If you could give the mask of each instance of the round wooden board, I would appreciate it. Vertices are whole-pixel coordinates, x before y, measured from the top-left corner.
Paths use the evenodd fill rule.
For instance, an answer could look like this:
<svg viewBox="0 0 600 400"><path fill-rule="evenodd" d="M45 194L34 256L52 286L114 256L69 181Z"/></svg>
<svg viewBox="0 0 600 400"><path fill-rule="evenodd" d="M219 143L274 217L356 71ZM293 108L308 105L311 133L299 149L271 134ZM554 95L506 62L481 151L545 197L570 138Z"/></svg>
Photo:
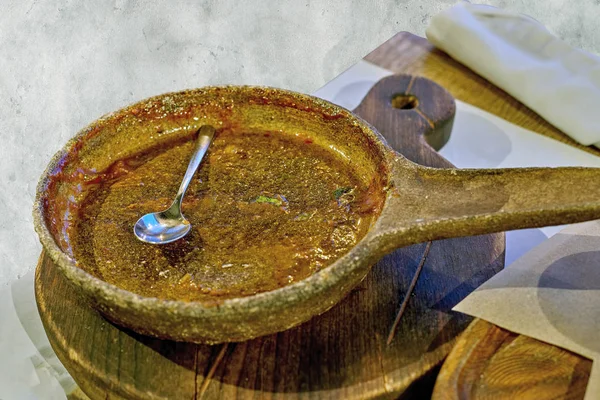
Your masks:
<svg viewBox="0 0 600 400"><path fill-rule="evenodd" d="M245 342L213 346L171 342L138 335L111 324L80 299L49 258L43 253L36 274L35 289L41 318L54 351L84 392L92 399L119 398L312 398L351 399L409 397L430 398L439 365L451 349L455 339L467 326L472 318L450 311L455 304L502 268L504 260L504 234L495 234L423 243L397 250L379 261L359 286L331 310L293 329ZM386 138L391 145L412 160L428 166L451 166L424 141L441 145L449 133L454 113L454 101L442 89L426 80L403 76L388 79L374 87L355 111L374 125ZM415 109L399 110L390 107L390 94L404 93L416 95L420 99ZM397 315L415 271L421 265L423 270L397 326Z"/></svg>
<svg viewBox="0 0 600 400"><path fill-rule="evenodd" d="M392 255L378 265L359 287L334 309L294 329L246 342L212 346L171 342L142 336L111 324L79 297L44 252L36 269L35 290L41 318L53 349L83 391L92 399L233 398L329 398L334 399L395 398L401 394L409 398L425 398L430 396L439 364L450 350L455 336L469 321L469 317L426 308L427 285L418 285L391 345L386 345L386 336L409 278L400 273L399 260ZM405 249L403 257L419 258L419 246ZM419 316L427 323L421 331L414 328ZM407 258L408 267L415 262ZM390 277L389 285L381 285Z"/></svg>
<svg viewBox="0 0 600 400"><path fill-rule="evenodd" d="M543 342L505 330L483 320L475 319L459 338L442 367L437 379L432 399L529 399L533 400L556 399L580 399L584 396L592 364L591 360Z"/></svg>

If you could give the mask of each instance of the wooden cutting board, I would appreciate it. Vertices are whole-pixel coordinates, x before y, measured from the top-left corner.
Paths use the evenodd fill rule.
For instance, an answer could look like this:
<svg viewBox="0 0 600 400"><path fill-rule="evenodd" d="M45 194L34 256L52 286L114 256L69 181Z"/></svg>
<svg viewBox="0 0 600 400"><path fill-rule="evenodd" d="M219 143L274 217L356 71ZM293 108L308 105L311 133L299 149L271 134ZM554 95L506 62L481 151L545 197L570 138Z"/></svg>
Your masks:
<svg viewBox="0 0 600 400"><path fill-rule="evenodd" d="M502 268L504 253L504 234L496 234L419 244L398 250L381 260L363 282L332 310L294 329L245 342L213 346L171 342L137 335L112 325L81 301L47 256L43 255L36 273L36 294L41 317L55 352L84 392L91 398L205 398L304 397L341 399L408 396L429 397L433 388L436 369L451 349L455 339L472 319L465 315L451 312L452 307L474 289ZM425 79L408 76L386 77L373 88L355 111L374 125L388 140L390 144L412 160L430 166L451 166L425 140L442 145L450 130L455 109L453 99L445 90ZM422 266L422 273L399 323L396 318L415 270ZM398 102L397 92L417 95L418 104L405 95L406 103Z"/></svg>
<svg viewBox="0 0 600 400"><path fill-rule="evenodd" d="M300 397L341 399L409 396L430 397L437 369L450 350L457 335L465 329L471 318L449 311L457 302L502 268L504 255L504 234L496 234L420 244L398 250L381 260L363 282L332 310L294 329L246 342L212 346L170 342L137 335L112 325L80 300L46 255L42 255L36 274L36 293L41 317L54 350L84 392L91 398L230 398L234 396L245 398ZM412 160L431 166L449 166L448 162L426 144L423 135L441 145L453 118L454 102L447 92L424 79L400 78L385 79L385 84L375 86L357 109L358 113L376 126L392 145ZM419 95L418 106L404 103L402 111L389 106L393 93L405 91ZM414 272L422 263L423 271L397 327L395 321ZM390 333L394 340L387 344Z"/></svg>
<svg viewBox="0 0 600 400"><path fill-rule="evenodd" d="M570 352L525 336L513 333L482 320L475 319L461 336L441 369L435 388L433 399L445 399L488 398L492 399L513 398L538 400L545 399L583 399L592 364L590 360ZM426 77L442 85L456 98L496 115L515 124L599 156L600 152L597 148L582 146L551 125L530 109L430 44L427 40L402 31L368 55L365 60L396 73L408 73Z"/></svg>
<svg viewBox="0 0 600 400"><path fill-rule="evenodd" d="M164 341L138 335L110 324L77 297L46 255L42 253L36 274L36 294L41 317L55 352L83 390L90 398L272 398L426 398L431 396L435 379L441 363L471 319L449 310L480 284L502 268L504 260L504 235L498 234L421 244L399 250L381 260L357 289L330 311L292 330L246 342L212 346ZM427 76L448 88L453 95L520 125L556 137L560 134L528 109L431 47L424 39L403 33L394 37L365 58L371 62L394 71ZM447 163L433 151L418 144L419 138L398 130L383 132L394 145L419 150L407 156L417 161ZM386 341L414 271L423 262L423 271L390 345ZM483 100L469 101L470 93ZM84 397L80 391L74 396Z"/></svg>

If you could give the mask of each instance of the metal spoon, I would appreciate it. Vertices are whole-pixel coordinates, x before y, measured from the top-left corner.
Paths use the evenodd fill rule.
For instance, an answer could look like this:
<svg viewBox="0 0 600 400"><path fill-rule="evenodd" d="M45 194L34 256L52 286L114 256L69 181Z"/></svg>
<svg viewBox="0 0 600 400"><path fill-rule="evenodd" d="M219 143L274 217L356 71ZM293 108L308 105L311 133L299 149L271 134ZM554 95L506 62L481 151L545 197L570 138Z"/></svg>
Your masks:
<svg viewBox="0 0 600 400"><path fill-rule="evenodd" d="M214 127L207 125L203 125L199 130L196 147L174 201L169 208L163 211L144 215L137 221L133 229L136 236L141 241L152 244L166 244L177 240L185 236L191 230L191 224L183 215L181 209L182 201L188 186L191 180L207 151L214 136L215 131Z"/></svg>

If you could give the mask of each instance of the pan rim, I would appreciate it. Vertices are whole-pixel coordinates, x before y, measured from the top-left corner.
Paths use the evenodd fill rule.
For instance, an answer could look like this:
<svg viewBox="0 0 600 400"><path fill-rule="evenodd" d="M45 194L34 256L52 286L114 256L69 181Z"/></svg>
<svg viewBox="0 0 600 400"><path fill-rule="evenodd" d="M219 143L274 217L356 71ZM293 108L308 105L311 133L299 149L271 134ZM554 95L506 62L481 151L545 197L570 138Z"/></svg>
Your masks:
<svg viewBox="0 0 600 400"><path fill-rule="evenodd" d="M266 86L242 85L215 85L164 93L141 100L104 115L92 122L67 141L65 145L54 154L38 181L33 210L34 227L45 252L68 280L86 293L103 299L109 304L118 304L129 309L151 310L160 313L174 314L178 317L205 318L235 321L243 314L266 308L273 309L274 305L278 309L285 308L322 292L335 288L347 292L355 285L349 283L348 287L339 287L344 278L363 267L368 272L370 265L382 256L377 250L375 226L389 204L389 192L384 197L384 204L374 224L362 239L345 254L325 268L299 281L283 287L249 296L226 299L215 305L208 305L199 301L172 300L143 296L118 287L90 274L76 265L76 260L63 251L56 242L47 225L45 215L45 194L53 172L62 161L85 136L92 129L130 111L143 104L173 95L219 90L262 91L302 98L316 105L319 110L329 110L341 115L359 127L375 144L385 166L384 182L389 183L392 175L394 161L403 157L391 148L385 139L376 129L363 119L349 110L317 97L289 90Z"/></svg>

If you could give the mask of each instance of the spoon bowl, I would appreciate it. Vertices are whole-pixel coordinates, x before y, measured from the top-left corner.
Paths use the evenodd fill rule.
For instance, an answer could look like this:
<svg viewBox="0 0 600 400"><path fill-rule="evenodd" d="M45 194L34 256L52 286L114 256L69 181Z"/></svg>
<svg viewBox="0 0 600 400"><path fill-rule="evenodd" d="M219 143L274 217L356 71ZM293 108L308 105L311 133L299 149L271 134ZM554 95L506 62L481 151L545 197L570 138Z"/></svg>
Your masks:
<svg viewBox="0 0 600 400"><path fill-rule="evenodd" d="M134 226L134 232L137 238L142 241L151 244L165 244L173 242L182 238L188 234L191 229L191 225L187 219L181 214L174 217L169 213L170 209L160 212L146 214L139 219Z"/></svg>

